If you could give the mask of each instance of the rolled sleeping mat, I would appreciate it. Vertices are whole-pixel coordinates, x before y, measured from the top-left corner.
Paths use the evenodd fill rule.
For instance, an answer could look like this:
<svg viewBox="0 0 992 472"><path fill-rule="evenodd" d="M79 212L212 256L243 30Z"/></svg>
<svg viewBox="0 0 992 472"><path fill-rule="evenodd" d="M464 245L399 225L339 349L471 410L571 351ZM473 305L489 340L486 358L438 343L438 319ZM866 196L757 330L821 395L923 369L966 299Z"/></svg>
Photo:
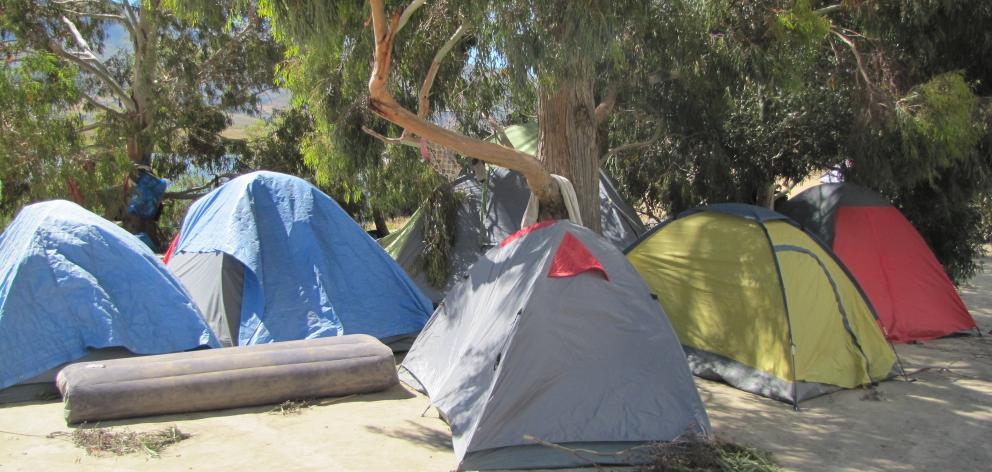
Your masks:
<svg viewBox="0 0 992 472"><path fill-rule="evenodd" d="M346 335L309 340L293 341L73 364L58 372L57 383L64 400L65 416L69 424L82 422L221 409L276 403L285 401L373 392L386 389L398 383L393 354L390 348L369 335Z"/></svg>

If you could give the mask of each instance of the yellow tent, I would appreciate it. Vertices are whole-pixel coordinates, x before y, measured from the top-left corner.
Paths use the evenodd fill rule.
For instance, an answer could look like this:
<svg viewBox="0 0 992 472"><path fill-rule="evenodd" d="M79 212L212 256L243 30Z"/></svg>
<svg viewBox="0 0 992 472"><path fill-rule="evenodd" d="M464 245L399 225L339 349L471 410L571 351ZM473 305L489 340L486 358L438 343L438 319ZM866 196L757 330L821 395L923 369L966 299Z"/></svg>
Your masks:
<svg viewBox="0 0 992 472"><path fill-rule="evenodd" d="M872 309L857 284L832 253L784 216L764 208L738 204L719 204L692 210L658 226L628 249L628 258L651 287L671 320L696 375L723 380L738 388L793 403L841 388L850 388L887 378L897 358L878 326Z"/></svg>

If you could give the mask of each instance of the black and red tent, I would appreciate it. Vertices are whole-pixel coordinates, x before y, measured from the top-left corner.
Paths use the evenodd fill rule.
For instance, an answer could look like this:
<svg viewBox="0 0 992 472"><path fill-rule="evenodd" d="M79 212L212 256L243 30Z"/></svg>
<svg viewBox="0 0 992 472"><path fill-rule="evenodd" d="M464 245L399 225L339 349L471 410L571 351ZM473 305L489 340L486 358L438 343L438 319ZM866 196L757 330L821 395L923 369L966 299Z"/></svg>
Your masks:
<svg viewBox="0 0 992 472"><path fill-rule="evenodd" d="M975 328L976 324L941 265L926 242L902 213L883 197L870 190L852 183L831 183L810 188L782 204L778 210L797 221L833 249L862 287L875 309L887 339L894 342L905 342L932 339Z"/></svg>

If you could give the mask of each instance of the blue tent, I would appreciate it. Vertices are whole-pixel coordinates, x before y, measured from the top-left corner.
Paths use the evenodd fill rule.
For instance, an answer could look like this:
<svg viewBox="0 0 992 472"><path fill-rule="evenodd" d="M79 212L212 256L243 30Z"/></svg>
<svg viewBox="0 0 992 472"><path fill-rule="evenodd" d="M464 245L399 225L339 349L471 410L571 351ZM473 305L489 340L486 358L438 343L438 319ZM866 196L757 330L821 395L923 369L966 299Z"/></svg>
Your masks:
<svg viewBox="0 0 992 472"><path fill-rule="evenodd" d="M17 384L60 365L83 357L89 350L119 346L137 354L157 354L218 345L184 289L141 241L121 228L73 203L65 201L51 201L25 206L0 237L0 389Z"/></svg>
<svg viewBox="0 0 992 472"><path fill-rule="evenodd" d="M271 172L254 172L232 180L194 203L187 214L168 264L188 289L222 344L242 345L358 333L372 335L388 342L419 333L432 311L432 305L398 266L335 201L303 179Z"/></svg>

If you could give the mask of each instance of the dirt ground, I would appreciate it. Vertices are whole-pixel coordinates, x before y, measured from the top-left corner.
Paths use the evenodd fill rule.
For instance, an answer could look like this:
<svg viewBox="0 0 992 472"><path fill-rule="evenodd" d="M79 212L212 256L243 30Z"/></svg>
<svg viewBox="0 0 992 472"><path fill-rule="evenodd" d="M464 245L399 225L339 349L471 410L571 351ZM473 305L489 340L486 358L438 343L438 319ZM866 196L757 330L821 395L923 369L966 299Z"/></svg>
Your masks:
<svg viewBox="0 0 992 472"><path fill-rule="evenodd" d="M864 390L842 391L803 403L802 411L797 413L790 406L703 380L696 380L719 437L771 451L787 470L989 470L992 456L992 336L978 337L974 335L896 347L910 376L883 382L871 396ZM126 456L90 456L63 436L48 438L49 433L69 431L63 420L61 402L0 405L0 471L83 469L116 470L323 470L364 471L383 470L444 471L455 467L448 428L429 407L428 399L399 386L382 393L331 399L293 415L274 412L272 406L108 422L99 426L143 432L174 425L193 437L169 448L156 458L141 454ZM961 290L965 301L985 334L992 328L992 260L985 259L986 271Z"/></svg>

